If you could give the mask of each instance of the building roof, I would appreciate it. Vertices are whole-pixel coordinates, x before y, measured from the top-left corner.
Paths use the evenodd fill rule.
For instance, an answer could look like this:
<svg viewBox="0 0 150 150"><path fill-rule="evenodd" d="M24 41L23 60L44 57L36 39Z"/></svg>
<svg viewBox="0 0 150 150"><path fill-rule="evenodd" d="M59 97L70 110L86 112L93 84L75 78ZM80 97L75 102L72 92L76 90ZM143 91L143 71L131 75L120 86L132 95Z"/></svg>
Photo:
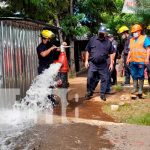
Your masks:
<svg viewBox="0 0 150 150"><path fill-rule="evenodd" d="M0 21L5 21L6 23L10 23L11 21L11 24L26 26L30 26L36 28L43 29L44 28L52 30L57 30L61 29L61 28L51 25L50 25L47 23L41 21L35 20L28 18L13 17L0 17ZM12 22L13 20L13 24Z"/></svg>

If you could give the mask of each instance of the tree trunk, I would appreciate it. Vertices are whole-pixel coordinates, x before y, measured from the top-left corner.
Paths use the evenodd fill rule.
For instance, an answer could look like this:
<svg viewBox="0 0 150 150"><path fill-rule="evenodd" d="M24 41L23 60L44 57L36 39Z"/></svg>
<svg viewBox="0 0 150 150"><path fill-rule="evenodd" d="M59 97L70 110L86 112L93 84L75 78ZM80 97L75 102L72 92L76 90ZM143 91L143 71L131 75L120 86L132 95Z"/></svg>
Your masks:
<svg viewBox="0 0 150 150"><path fill-rule="evenodd" d="M70 73L71 75L75 75L76 71L75 70L75 62L74 49L74 42L71 38L70 41L70 47L71 45L70 52Z"/></svg>
<svg viewBox="0 0 150 150"><path fill-rule="evenodd" d="M70 39L70 47L71 45L70 54L70 73L71 75L75 75L75 71L76 73L75 68L75 61L74 48L74 42L71 36ZM73 15L73 0L70 0L70 14Z"/></svg>
<svg viewBox="0 0 150 150"><path fill-rule="evenodd" d="M73 15L73 0L70 0L70 14Z"/></svg>
<svg viewBox="0 0 150 150"><path fill-rule="evenodd" d="M61 29L58 30L58 31L60 42L61 44L63 42L63 38L62 34ZM60 28L60 24L58 16L57 17L57 14L55 18L57 27L59 27Z"/></svg>

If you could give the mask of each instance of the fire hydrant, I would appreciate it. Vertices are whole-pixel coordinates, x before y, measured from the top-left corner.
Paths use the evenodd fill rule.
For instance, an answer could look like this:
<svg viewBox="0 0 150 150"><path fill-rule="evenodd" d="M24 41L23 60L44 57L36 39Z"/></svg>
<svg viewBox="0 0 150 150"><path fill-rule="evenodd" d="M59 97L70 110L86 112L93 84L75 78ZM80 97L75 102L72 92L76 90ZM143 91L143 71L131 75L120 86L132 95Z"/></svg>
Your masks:
<svg viewBox="0 0 150 150"><path fill-rule="evenodd" d="M59 87L64 88L68 88L69 87L68 78L68 73L69 69L68 62L65 50L65 48L71 47L66 45L68 44L65 42L63 42L60 47L60 54L58 58L59 59L54 62L57 63L61 63L62 65L59 71L58 75L59 79L63 82L62 83Z"/></svg>

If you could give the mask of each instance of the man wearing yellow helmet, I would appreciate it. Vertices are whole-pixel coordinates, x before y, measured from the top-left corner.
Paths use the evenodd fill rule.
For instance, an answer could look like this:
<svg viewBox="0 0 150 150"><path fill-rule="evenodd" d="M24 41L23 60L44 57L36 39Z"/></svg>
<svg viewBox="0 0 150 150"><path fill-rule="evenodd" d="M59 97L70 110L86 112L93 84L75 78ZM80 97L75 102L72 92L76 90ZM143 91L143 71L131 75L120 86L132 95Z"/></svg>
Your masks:
<svg viewBox="0 0 150 150"><path fill-rule="evenodd" d="M125 81L123 85L126 86L124 85L129 85L130 83L130 74L131 76L129 65L126 64L126 62L129 50L129 40L130 42L129 28L126 26L121 26L123 27L119 28L118 32L121 36L124 41L123 56L124 67Z"/></svg>
<svg viewBox="0 0 150 150"><path fill-rule="evenodd" d="M54 59L55 52L54 50L58 48L56 46L52 44L50 40L54 37L54 33L52 31L48 30L42 30L40 35L41 39L41 43L38 45L37 50L38 57L39 63L38 70L38 74L40 74L46 69L48 69L53 62L53 57ZM58 103L54 98L53 93L52 95L48 95L48 99L52 102L53 106L57 105Z"/></svg>
<svg viewBox="0 0 150 150"><path fill-rule="evenodd" d="M41 33L40 38L41 36L41 43L38 45L37 50L38 57L39 61L38 74L41 74L45 69L49 68L49 66L52 62L53 64L53 55L52 51L58 48L56 46L51 44L52 45L48 46L49 40L51 40L53 38L54 34L52 31L48 30L42 30Z"/></svg>
<svg viewBox="0 0 150 150"><path fill-rule="evenodd" d="M131 32L133 35L134 36L130 39L129 48L130 49L127 60L127 63L128 65L130 61L131 75L132 75L134 88L132 94L135 94L137 91L138 93L139 98L142 98L143 89L144 81L144 74L145 64L146 66L149 62L149 57L150 45L150 41L147 36L141 34L142 30L142 29L141 25L137 24L136 24L131 27Z"/></svg>

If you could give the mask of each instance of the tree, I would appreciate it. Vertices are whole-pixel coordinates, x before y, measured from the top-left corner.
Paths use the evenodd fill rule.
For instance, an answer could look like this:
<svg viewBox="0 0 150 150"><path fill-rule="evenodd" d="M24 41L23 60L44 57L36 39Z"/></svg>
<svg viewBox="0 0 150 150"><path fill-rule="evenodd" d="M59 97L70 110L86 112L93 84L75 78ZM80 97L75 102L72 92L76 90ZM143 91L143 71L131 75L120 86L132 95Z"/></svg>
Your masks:
<svg viewBox="0 0 150 150"><path fill-rule="evenodd" d="M92 33L97 33L98 28L99 28L101 22L102 24L103 20L103 19L101 15L102 13L106 12L111 15L112 11L116 11L116 7L114 1L112 0L78 0L76 4L78 8L76 10L77 15L79 12L79 14L81 13L85 14L85 17L83 21L81 22L86 25L90 28L90 29Z"/></svg>
<svg viewBox="0 0 150 150"><path fill-rule="evenodd" d="M142 16L143 20L143 22L146 26L147 25L150 23L149 19L150 21L150 1L148 0L137 0L138 6L137 14L141 16Z"/></svg>

